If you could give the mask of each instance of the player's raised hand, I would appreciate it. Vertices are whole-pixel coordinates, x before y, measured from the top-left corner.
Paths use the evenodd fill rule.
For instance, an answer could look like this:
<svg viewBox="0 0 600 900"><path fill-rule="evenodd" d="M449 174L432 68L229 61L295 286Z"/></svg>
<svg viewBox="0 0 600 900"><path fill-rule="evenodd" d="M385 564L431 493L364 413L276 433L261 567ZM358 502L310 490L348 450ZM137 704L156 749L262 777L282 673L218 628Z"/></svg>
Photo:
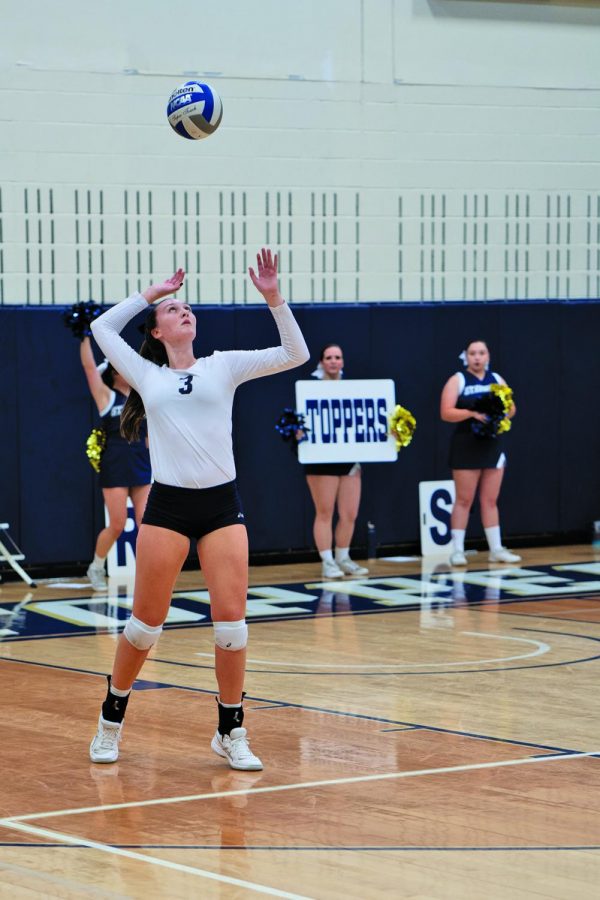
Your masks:
<svg viewBox="0 0 600 900"><path fill-rule="evenodd" d="M161 283L154 284L145 290L142 294L148 303L152 303L169 295L178 291L182 286L184 281L185 273L183 269L179 268L172 276L166 279Z"/></svg>
<svg viewBox="0 0 600 900"><path fill-rule="evenodd" d="M279 293L278 280L278 254L272 254L270 249L262 248L261 252L257 256L257 273L251 266L249 269L249 275L254 285L263 296L270 306L277 306L283 304L283 299Z"/></svg>

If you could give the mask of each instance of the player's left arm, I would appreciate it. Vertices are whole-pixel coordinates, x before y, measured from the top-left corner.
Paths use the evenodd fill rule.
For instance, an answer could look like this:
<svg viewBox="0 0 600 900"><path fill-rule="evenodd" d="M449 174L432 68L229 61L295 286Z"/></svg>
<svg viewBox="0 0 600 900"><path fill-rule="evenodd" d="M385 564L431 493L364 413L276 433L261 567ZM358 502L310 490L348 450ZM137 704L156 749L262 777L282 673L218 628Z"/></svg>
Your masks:
<svg viewBox="0 0 600 900"><path fill-rule="evenodd" d="M308 361L310 355L301 331L289 307L285 302L279 290L278 279L278 256L272 254L271 250L263 248L257 256L257 273L250 266L248 275L267 303L277 326L281 342L280 346L250 351L232 351L224 353L223 357L229 368L233 381L236 386L246 381L296 367Z"/></svg>

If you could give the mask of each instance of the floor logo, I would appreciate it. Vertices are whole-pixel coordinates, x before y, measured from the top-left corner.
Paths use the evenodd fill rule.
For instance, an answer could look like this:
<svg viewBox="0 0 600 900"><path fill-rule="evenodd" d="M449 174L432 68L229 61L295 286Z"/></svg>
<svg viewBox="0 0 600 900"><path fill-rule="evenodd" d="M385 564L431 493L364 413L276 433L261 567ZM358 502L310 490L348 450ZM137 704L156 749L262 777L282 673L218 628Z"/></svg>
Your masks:
<svg viewBox="0 0 600 900"><path fill-rule="evenodd" d="M341 580L334 582L311 582L249 587L246 618L254 621L369 612L440 609L530 600L555 600L560 598L577 597L600 600L600 562L533 567L453 571L447 566L424 560L421 574ZM121 631L132 611L133 597L124 586L111 595L80 598L64 597L36 602L31 591L20 603L0 604L0 641L12 641L24 638ZM165 626L210 625L210 597L206 590L176 591L166 621Z"/></svg>

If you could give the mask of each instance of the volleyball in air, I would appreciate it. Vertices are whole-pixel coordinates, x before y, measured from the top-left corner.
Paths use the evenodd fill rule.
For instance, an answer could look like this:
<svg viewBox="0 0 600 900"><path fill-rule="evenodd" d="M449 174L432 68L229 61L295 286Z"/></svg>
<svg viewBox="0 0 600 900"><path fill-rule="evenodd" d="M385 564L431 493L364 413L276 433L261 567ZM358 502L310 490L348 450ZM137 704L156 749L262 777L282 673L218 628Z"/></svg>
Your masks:
<svg viewBox="0 0 600 900"><path fill-rule="evenodd" d="M170 96L167 108L167 117L172 128L182 137L193 140L200 140L213 134L221 122L223 109L221 100L217 92L209 85L195 81L188 81L175 89Z"/></svg>

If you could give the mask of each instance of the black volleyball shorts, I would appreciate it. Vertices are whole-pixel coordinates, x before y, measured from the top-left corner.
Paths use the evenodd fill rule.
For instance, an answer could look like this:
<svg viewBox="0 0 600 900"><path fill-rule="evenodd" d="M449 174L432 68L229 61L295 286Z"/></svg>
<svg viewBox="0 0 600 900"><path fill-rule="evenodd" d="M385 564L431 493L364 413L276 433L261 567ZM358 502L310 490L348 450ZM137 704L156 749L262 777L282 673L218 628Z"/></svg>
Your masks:
<svg viewBox="0 0 600 900"><path fill-rule="evenodd" d="M341 477L353 474L356 467L360 468L360 465L355 463L309 463L303 465L305 475L325 475Z"/></svg>
<svg viewBox="0 0 600 900"><path fill-rule="evenodd" d="M141 524L151 525L168 529L180 533L193 540L198 540L202 537L220 528L235 524L245 525L245 519L236 482L230 482L203 489L186 488L166 485L153 482Z"/></svg>

